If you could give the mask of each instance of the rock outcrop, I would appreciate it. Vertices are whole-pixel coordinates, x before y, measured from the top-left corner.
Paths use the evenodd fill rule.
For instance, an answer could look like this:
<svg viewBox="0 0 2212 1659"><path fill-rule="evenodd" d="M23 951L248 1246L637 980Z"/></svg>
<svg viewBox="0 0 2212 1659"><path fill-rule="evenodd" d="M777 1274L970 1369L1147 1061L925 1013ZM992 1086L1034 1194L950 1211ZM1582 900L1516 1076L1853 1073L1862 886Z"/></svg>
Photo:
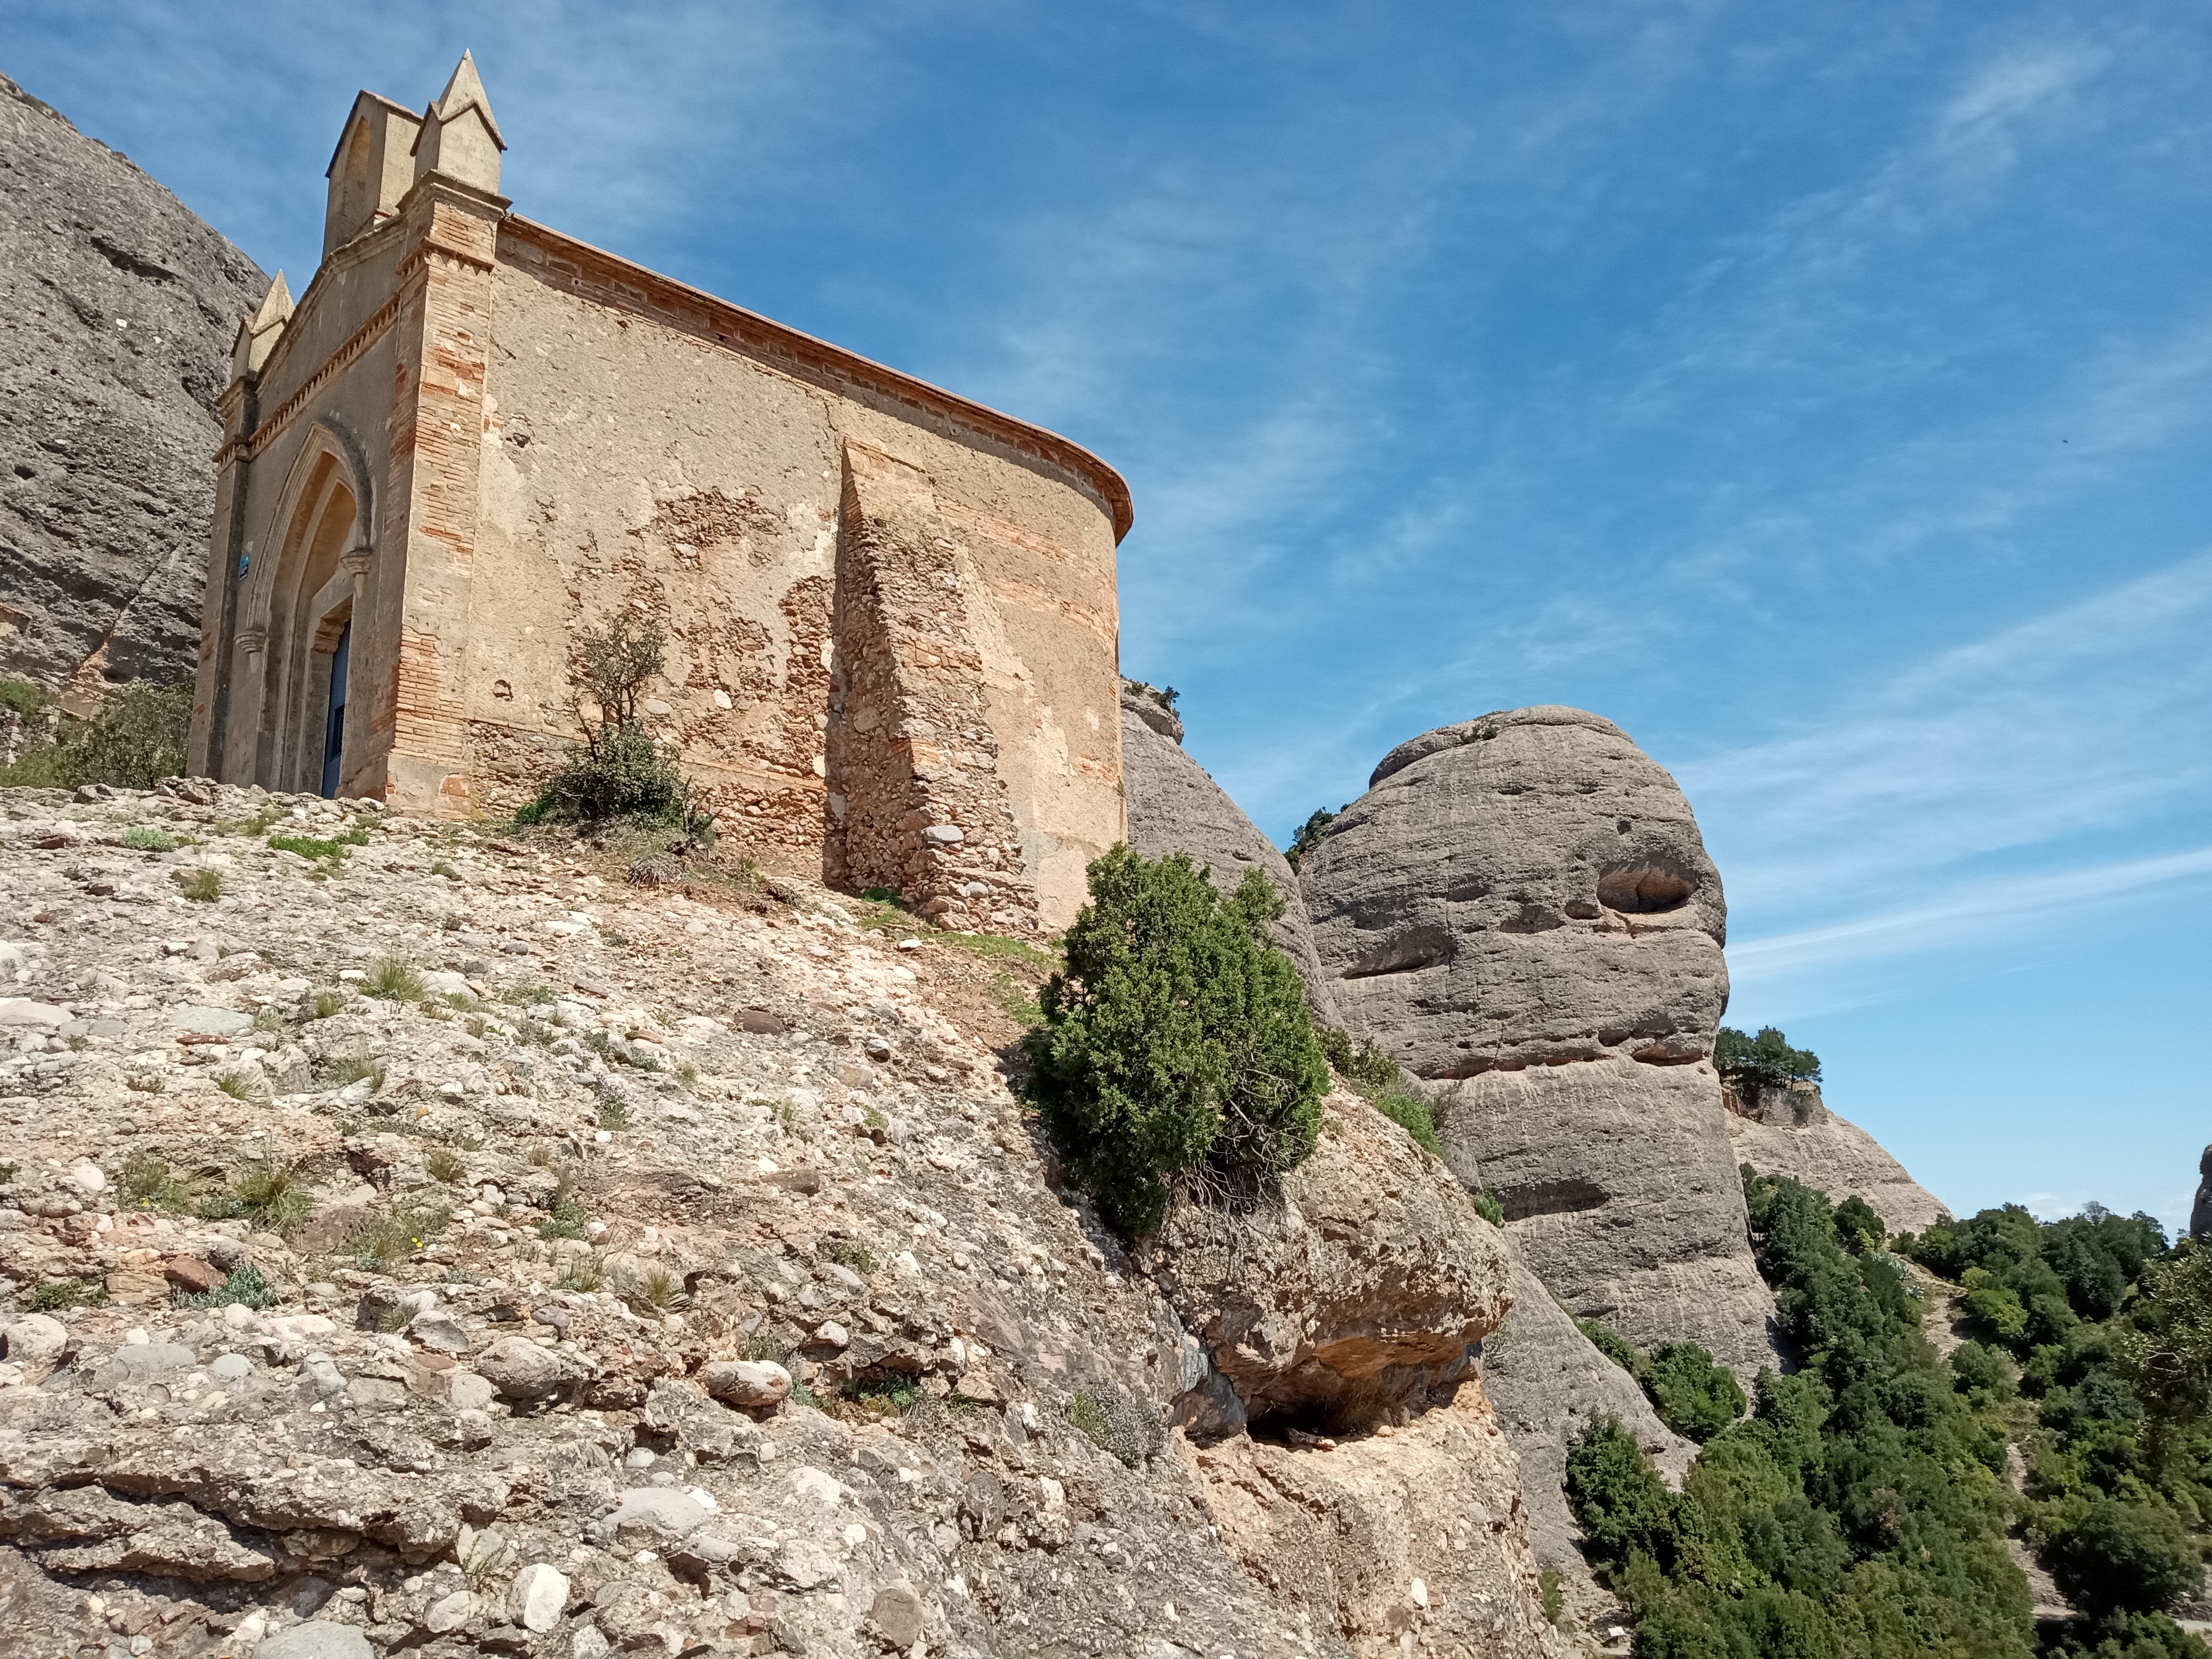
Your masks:
<svg viewBox="0 0 2212 1659"><path fill-rule="evenodd" d="M1249 1248L1265 1255L1268 1284L1241 1285L1211 1224L1188 1217L1174 1300L1058 1191L992 1054L1006 1018L956 945L892 949L818 888L725 879L635 890L581 847L455 836L359 805L185 784L92 801L28 790L0 797L0 1604L23 1651L98 1652L146 1634L179 1656L463 1655L1026 1653L1518 1656L1549 1653L1513 1461L1467 1360L1505 1303L1495 1238L1439 1166L1356 1101L1337 1100L1324 1145ZM1186 1438L1165 1411L1206 1369L1186 1317L1283 1431ZM1291 1436L1297 1412L1342 1405L1328 1377L1381 1382L1389 1416L1341 1437ZM278 825L337 849L316 860L267 845ZM176 877L218 874L214 900L185 899Z"/></svg>
<svg viewBox="0 0 2212 1659"><path fill-rule="evenodd" d="M1358 1654L1389 1651L1410 1632L1419 1652L1533 1655L1556 1652L1559 1639L1542 1619L1517 1462L1480 1382L1482 1341L1507 1313L1509 1278L1499 1239L1449 1171L1360 1099L1342 1091L1330 1097L1316 1152L1286 1178L1279 1198L1238 1213L1180 1200L1144 1257L1196 1347L1176 1417L1192 1431L1188 1460L1206 1486L1225 1544L1311 1626L1340 1629Z"/></svg>
<svg viewBox="0 0 2212 1659"><path fill-rule="evenodd" d="M1483 1389L1512 1443L1521 1468L1530 1543L1540 1567L1562 1573L1573 1626L1586 1626L1616 1601L1595 1585L1580 1547L1581 1534L1564 1492L1566 1455L1573 1442L1592 1422L1609 1416L1621 1421L1668 1480L1678 1485L1698 1448L1665 1427L1636 1381L1591 1344L1530 1268L1510 1234L1506 1239L1512 1309L1483 1347Z"/></svg>
<svg viewBox="0 0 2212 1659"><path fill-rule="evenodd" d="M1752 1261L1741 1192L1711 1052L1727 994L1724 896L1686 801L1672 779L1612 723L1580 710L1547 707L1498 713L1434 731L1394 750L1304 864L1302 876L1318 955L1346 1028L1374 1041L1418 1077L1454 1085L1439 1128L1461 1178L1498 1195L1515 1237L1540 1277L1578 1316L1603 1317L1639 1344L1695 1340L1746 1376L1775 1358L1771 1301Z"/></svg>
<svg viewBox="0 0 2212 1659"><path fill-rule="evenodd" d="M1272 929L1273 939L1299 969L1316 1015L1332 1025L1340 1023L1317 957L1298 880L1282 854L1215 782L1181 747L1182 720L1151 688L1125 680L1121 700L1123 745L1123 777L1131 848L1153 860L1180 851L1212 872L1216 887L1231 891L1255 868L1268 877L1285 902L1285 913Z"/></svg>
<svg viewBox="0 0 2212 1659"><path fill-rule="evenodd" d="M1948 1215L1948 1206L1913 1180L1905 1166L1863 1129L1825 1105L1818 1084L1797 1083L1782 1088L1731 1084L1723 1096L1729 1112L1726 1125L1736 1158L1760 1173L1788 1176L1824 1192L1832 1201L1856 1194L1877 1212L1891 1232L1920 1232Z"/></svg>
<svg viewBox="0 0 2212 1659"><path fill-rule="evenodd" d="M2209 1146L2200 1158L2200 1182L2196 1192L2189 1223L2190 1236L2194 1239L2212 1236L2212 1146Z"/></svg>
<svg viewBox="0 0 2212 1659"><path fill-rule="evenodd" d="M258 302L270 281L244 254L124 156L77 131L66 119L0 76L0 312L9 321L0 338L0 672L68 688L66 701L81 709L98 700L104 681L189 676L193 665L220 422L216 413L239 319Z"/></svg>

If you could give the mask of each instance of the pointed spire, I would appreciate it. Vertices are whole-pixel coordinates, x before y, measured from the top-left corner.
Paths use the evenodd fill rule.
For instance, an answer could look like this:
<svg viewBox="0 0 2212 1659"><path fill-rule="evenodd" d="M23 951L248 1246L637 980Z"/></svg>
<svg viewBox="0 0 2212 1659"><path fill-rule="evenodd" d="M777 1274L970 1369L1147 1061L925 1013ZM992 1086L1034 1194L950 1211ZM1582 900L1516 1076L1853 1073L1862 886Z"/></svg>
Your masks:
<svg viewBox="0 0 2212 1659"><path fill-rule="evenodd" d="M264 298L254 316L252 325L252 331L258 334L269 327L286 323L294 313L295 307L283 272L280 270L275 276Z"/></svg>
<svg viewBox="0 0 2212 1659"><path fill-rule="evenodd" d="M466 49L432 111L441 123L449 122L465 109L474 106L480 113L493 140L502 151L507 148L493 113L471 53Z"/></svg>
<svg viewBox="0 0 2212 1659"><path fill-rule="evenodd" d="M241 319L234 346L232 378L236 380L259 371L275 347L295 308L283 272L277 272L260 307L250 319Z"/></svg>

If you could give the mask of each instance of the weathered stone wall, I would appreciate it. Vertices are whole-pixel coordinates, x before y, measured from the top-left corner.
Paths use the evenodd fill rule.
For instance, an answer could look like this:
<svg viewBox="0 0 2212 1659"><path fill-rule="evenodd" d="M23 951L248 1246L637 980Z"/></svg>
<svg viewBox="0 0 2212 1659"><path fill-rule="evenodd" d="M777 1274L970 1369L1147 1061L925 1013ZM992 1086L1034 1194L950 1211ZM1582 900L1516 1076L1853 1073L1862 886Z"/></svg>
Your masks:
<svg viewBox="0 0 2212 1659"><path fill-rule="evenodd" d="M580 731L569 665L577 635L623 609L654 619L668 638L667 671L643 705L653 729L745 844L792 866L896 888L949 924L1026 931L1065 925L1082 903L1085 864L1123 836L1113 548L1128 514L1121 481L1073 446L851 357L507 215L499 198L432 177L416 186L397 216L335 252L258 374L232 386L205 623L194 759L234 781L313 788L331 646L350 615L353 665L343 789L452 817L509 811L530 797ZM882 528L840 534L850 448L876 471L915 481ZM849 673L881 680L872 702L897 752L869 742L834 745L854 777L833 779L831 725ZM868 648L840 660L840 617L849 617ZM866 824L850 837L832 799Z"/></svg>
<svg viewBox="0 0 2212 1659"><path fill-rule="evenodd" d="M896 887L951 925L1020 930L1064 925L1082 902L1084 865L1122 836L1111 515L1085 483L977 433L806 379L717 336L711 301L623 289L617 262L510 221L495 272L476 581L463 653L471 773L487 810L511 807L536 787L545 742L574 734L567 661L574 635L623 606L655 618L669 637L669 666L645 709L708 799L746 841L853 885ZM877 723L842 729L847 710Z"/></svg>
<svg viewBox="0 0 2212 1659"><path fill-rule="evenodd" d="M1037 925L1034 888L1022 861L985 696L985 679L957 562L957 544L939 514L927 475L861 443L848 442L840 540L837 630L828 732L830 821L823 861L829 880L854 889L892 888L946 927L1034 933Z"/></svg>

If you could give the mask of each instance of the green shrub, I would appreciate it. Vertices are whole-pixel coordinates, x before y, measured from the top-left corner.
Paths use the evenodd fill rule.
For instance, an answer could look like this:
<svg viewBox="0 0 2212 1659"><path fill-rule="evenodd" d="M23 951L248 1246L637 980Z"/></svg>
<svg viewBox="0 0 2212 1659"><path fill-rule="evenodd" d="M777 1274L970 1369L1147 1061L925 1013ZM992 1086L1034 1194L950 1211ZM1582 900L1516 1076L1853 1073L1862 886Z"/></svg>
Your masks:
<svg viewBox="0 0 2212 1659"><path fill-rule="evenodd" d="M177 878L180 891L185 898L193 902L211 903L221 898L224 884L219 872L214 869L201 868L186 874L179 873Z"/></svg>
<svg viewBox="0 0 2212 1659"><path fill-rule="evenodd" d="M63 716L52 741L23 753L11 766L0 769L0 784L70 787L93 782L122 788L149 789L161 778L179 775L184 768L193 692L190 681L168 684L138 680L109 692L96 716L87 721ZM27 714L42 711L41 701Z"/></svg>
<svg viewBox="0 0 2212 1659"><path fill-rule="evenodd" d="M1052 975L1040 997L1044 1023L1025 1040L1033 1068L1027 1090L1074 1183L1092 1194L1108 1221L1132 1237L1156 1231L1164 1215L1171 1178L1203 1188L1250 1191L1302 1163L1316 1146L1328 1072L1295 969L1263 936L1284 905L1266 877L1254 871L1226 897L1182 854L1153 862L1119 846L1090 865L1091 900L1066 935L1066 970Z"/></svg>
<svg viewBox="0 0 2212 1659"><path fill-rule="evenodd" d="M1979 1414L1960 1382L1918 1331L1919 1312L1896 1261L1877 1250L1847 1250L1834 1209L1821 1194L1789 1178L1747 1175L1746 1197L1756 1260L1804 1369L1790 1377L1761 1371L1751 1415L1710 1431L1678 1494L1668 1492L1618 1425L1595 1424L1571 1449L1566 1486L1599 1571L1635 1615L1635 1654L1709 1659L1765 1659L1768 1656L2028 1659L2034 1644L2026 1582L2006 1555L2003 1421ZM1714 1419L1731 1402L1711 1381L1704 1356L1661 1351L1641 1366L1655 1394L1684 1394Z"/></svg>
<svg viewBox="0 0 2212 1659"><path fill-rule="evenodd" d="M1601 1322L1595 1319L1576 1319L1577 1327L1601 1353L1632 1376L1641 1377L1643 1357L1629 1340Z"/></svg>
<svg viewBox="0 0 2212 1659"><path fill-rule="evenodd" d="M388 1000L419 1003L425 1000L426 986L419 971L404 961L396 957L384 957L374 963L362 988L368 995Z"/></svg>
<svg viewBox="0 0 2212 1659"><path fill-rule="evenodd" d="M1318 844L1328 827L1341 813L1317 808L1297 829L1289 847L1285 851L1285 857L1293 872L1300 869L1304 857Z"/></svg>
<svg viewBox="0 0 2212 1659"><path fill-rule="evenodd" d="M301 1174L290 1165L265 1161L249 1167L234 1178L226 1194L202 1201L198 1212L207 1219L244 1218L255 1229L288 1237L297 1231L313 1208L313 1200Z"/></svg>
<svg viewBox="0 0 2212 1659"><path fill-rule="evenodd" d="M2203 1557L2187 1528L2167 1504L2154 1499L2148 1501L2100 1501L2092 1504L2081 1520L2058 1539L2048 1561L2055 1582L2076 1606L2093 1614L2120 1610L2142 1612L2159 1608L2179 1596L2200 1592L2203 1583Z"/></svg>
<svg viewBox="0 0 2212 1659"><path fill-rule="evenodd" d="M1430 1102L1407 1085L1401 1068L1370 1040L1358 1043L1346 1033L1330 1027L1316 1026L1316 1033L1329 1066L1375 1108L1400 1126L1429 1152L1440 1158L1443 1155Z"/></svg>
<svg viewBox="0 0 2212 1659"><path fill-rule="evenodd" d="M125 833L123 843L128 849L148 852L163 852L173 850L181 844L178 840L155 827L149 825L135 825Z"/></svg>
<svg viewBox="0 0 2212 1659"><path fill-rule="evenodd" d="M2044 1651L2049 1659L2206 1659L2209 1650L2200 1638L2185 1632L2163 1612L2116 1612L2069 1620L2055 1633Z"/></svg>
<svg viewBox="0 0 2212 1659"><path fill-rule="evenodd" d="M33 1311L49 1312L70 1309L104 1305L108 1300L103 1282L95 1277L73 1277L41 1283L32 1293L28 1302Z"/></svg>
<svg viewBox="0 0 2212 1659"><path fill-rule="evenodd" d="M1706 1349L1692 1342L1673 1342L1656 1347L1645 1360L1639 1377L1666 1425L1694 1442L1704 1443L1741 1415L1747 1404L1741 1385L1727 1369L1717 1364Z"/></svg>
<svg viewBox="0 0 2212 1659"><path fill-rule="evenodd" d="M1862 1197L1851 1194L1836 1206L1834 1220L1839 1242L1854 1255L1869 1248L1879 1249L1887 1239L1887 1230L1880 1216Z"/></svg>
<svg viewBox="0 0 2212 1659"><path fill-rule="evenodd" d="M1502 1201L1494 1194L1486 1190L1474 1194L1474 1204L1478 1214L1494 1226L1504 1226L1506 1219L1506 1212Z"/></svg>
<svg viewBox="0 0 2212 1659"><path fill-rule="evenodd" d="M1539 1587L1541 1608L1547 1621L1555 1627L1560 1626L1565 1607L1563 1574L1559 1570L1545 1569L1539 1572Z"/></svg>
<svg viewBox="0 0 2212 1659"><path fill-rule="evenodd" d="M1793 1081L1818 1081L1821 1066L1815 1054L1791 1048L1779 1029L1765 1026L1753 1037L1735 1028L1722 1027L1717 1033L1714 1057L1716 1067L1725 1079L1741 1079L1756 1085L1773 1086Z"/></svg>
<svg viewBox="0 0 2212 1659"><path fill-rule="evenodd" d="M1128 1468L1139 1468L1164 1444L1165 1432L1158 1411L1108 1383L1094 1383L1077 1392L1069 1402L1067 1415L1070 1425Z"/></svg>
<svg viewBox="0 0 2212 1659"><path fill-rule="evenodd" d="M349 856L350 846L365 843L365 836L358 842L344 837L335 839L278 834L269 836L266 844L272 849L289 852L310 860L339 860Z"/></svg>
<svg viewBox="0 0 2212 1659"><path fill-rule="evenodd" d="M671 751L664 750L644 730L640 712L645 687L665 665L665 640L658 624L618 611L605 626L579 635L572 658L571 682L594 706L587 715L580 694L571 704L584 736L580 748L548 780L535 799L516 814L518 823L634 817L673 822L699 819L702 831L711 816L691 811L690 793Z"/></svg>
<svg viewBox="0 0 2212 1659"><path fill-rule="evenodd" d="M173 1292L172 1304L179 1308L210 1308L236 1304L260 1310L273 1305L280 1299L276 1291L269 1285L262 1274L250 1264L243 1264L229 1272L222 1284L204 1292Z"/></svg>

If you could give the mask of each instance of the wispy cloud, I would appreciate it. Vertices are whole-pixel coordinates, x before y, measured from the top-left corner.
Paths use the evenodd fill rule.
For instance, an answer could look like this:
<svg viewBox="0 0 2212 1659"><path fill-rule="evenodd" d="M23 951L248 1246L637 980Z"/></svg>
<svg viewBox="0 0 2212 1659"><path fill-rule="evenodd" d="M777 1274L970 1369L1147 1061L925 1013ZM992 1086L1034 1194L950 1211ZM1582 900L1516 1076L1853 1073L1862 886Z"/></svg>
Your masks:
<svg viewBox="0 0 2212 1659"><path fill-rule="evenodd" d="M1763 982L1830 964L1959 948L2047 928L2067 910L2152 894L2168 899L2195 887L2212 886L2212 846L2167 855L2057 872L2025 871L1972 883L1928 903L1730 944L1727 954L1738 983Z"/></svg>

